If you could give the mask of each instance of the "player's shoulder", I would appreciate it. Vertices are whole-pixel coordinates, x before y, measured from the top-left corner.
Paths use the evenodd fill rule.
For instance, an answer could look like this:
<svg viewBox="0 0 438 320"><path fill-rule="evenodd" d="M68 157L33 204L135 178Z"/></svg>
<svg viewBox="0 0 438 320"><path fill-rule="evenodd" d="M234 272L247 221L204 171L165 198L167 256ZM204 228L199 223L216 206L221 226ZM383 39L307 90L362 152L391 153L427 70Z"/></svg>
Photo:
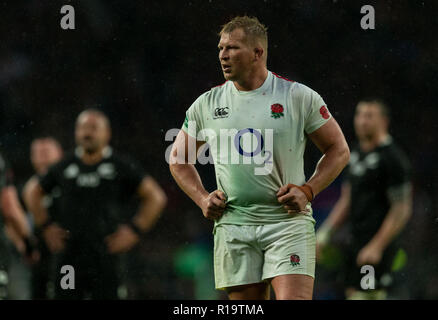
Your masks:
<svg viewBox="0 0 438 320"><path fill-rule="evenodd" d="M111 156L107 158L107 161L111 162L118 166L122 168L135 167L139 167L141 166L139 162L136 158L129 154L112 150L112 152Z"/></svg>
<svg viewBox="0 0 438 320"><path fill-rule="evenodd" d="M118 152L113 151L113 154L108 159L109 161L113 161L113 162L125 164L130 162L133 161L134 161L132 156L126 153L120 152L116 151Z"/></svg>
<svg viewBox="0 0 438 320"><path fill-rule="evenodd" d="M57 175L61 174L67 168L71 165L78 162L75 152L76 151L68 151L70 152L66 152L62 159L57 162L49 167L48 172L49 173ZM38 178L41 178L46 176L48 174L43 174L42 176L38 176Z"/></svg>
<svg viewBox="0 0 438 320"><path fill-rule="evenodd" d="M305 84L299 82L295 82L291 89L290 98L291 96L292 103L296 105L301 106L304 111L308 114L313 108L313 107L324 108L326 104L320 94ZM330 115L326 110L320 109L320 112L324 119L329 119Z"/></svg>
<svg viewBox="0 0 438 320"><path fill-rule="evenodd" d="M225 90L231 82L228 80L226 80L226 81L220 84L214 86L208 91L206 92L217 93L221 92Z"/></svg>
<svg viewBox="0 0 438 320"><path fill-rule="evenodd" d="M222 95L230 93L230 85L233 85L232 81L227 80L223 83L215 86L211 88L202 95L201 95L206 101L213 100L222 96Z"/></svg>
<svg viewBox="0 0 438 320"><path fill-rule="evenodd" d="M112 147L107 147L105 151L103 162L112 162L116 164L123 164L121 165L131 162L129 161L133 161L131 156L126 153L114 150Z"/></svg>
<svg viewBox="0 0 438 320"><path fill-rule="evenodd" d="M67 152L62 159L53 165L51 166L52 170L56 170L64 168L68 166L73 163L76 163L78 160L78 158L76 154L76 150L72 150L74 151Z"/></svg>
<svg viewBox="0 0 438 320"><path fill-rule="evenodd" d="M382 144L380 149L384 157L388 159L391 163L398 162L399 162L405 165L405 166L409 166L409 159L406 153L402 147L396 142L392 136L388 135L388 136Z"/></svg>
<svg viewBox="0 0 438 320"><path fill-rule="evenodd" d="M278 83L276 84L281 84L285 86L293 86L297 84L298 83L294 80L290 79L286 76L284 76L272 71L270 71L272 75L272 81L274 81Z"/></svg>
<svg viewBox="0 0 438 320"><path fill-rule="evenodd" d="M230 90L229 85L233 83L229 81L227 81L222 84L213 87L199 95L195 101L192 105L192 109L195 109L193 110L199 112L216 104L214 103Z"/></svg>
<svg viewBox="0 0 438 320"><path fill-rule="evenodd" d="M232 82L227 80L227 81L224 82L220 84L214 86L200 95L199 98L204 97L211 97L209 96L220 94L227 90L229 85L233 83Z"/></svg>
<svg viewBox="0 0 438 320"><path fill-rule="evenodd" d="M389 154L403 154L404 156L404 151L394 139L391 135L388 135L380 145L382 152Z"/></svg>
<svg viewBox="0 0 438 320"><path fill-rule="evenodd" d="M310 99L314 96L319 96L319 95L315 90L311 88L307 85L299 82L295 82L293 86L291 86L291 93L293 97L305 99Z"/></svg>

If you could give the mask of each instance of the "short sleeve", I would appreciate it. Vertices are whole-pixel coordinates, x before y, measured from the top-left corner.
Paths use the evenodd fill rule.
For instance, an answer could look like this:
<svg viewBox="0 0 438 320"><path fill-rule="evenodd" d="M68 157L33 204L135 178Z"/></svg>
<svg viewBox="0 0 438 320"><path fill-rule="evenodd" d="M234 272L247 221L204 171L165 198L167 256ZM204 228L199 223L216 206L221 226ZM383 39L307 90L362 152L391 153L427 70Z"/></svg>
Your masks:
<svg viewBox="0 0 438 320"><path fill-rule="evenodd" d="M46 194L51 193L52 191L58 183L57 181L57 177L56 170L57 166L53 166L51 167L50 167L46 174L38 177L40 185Z"/></svg>
<svg viewBox="0 0 438 320"><path fill-rule="evenodd" d="M404 153L399 149L393 146L388 151L385 157L385 168L387 179L386 191L387 195L390 200L395 200L400 199L406 196L411 190L410 164L408 159Z"/></svg>
<svg viewBox="0 0 438 320"><path fill-rule="evenodd" d="M124 158L121 163L121 171L120 173L123 180L124 190L131 195L135 194L143 179L148 176L148 175L141 165L135 160L128 158Z"/></svg>
<svg viewBox="0 0 438 320"><path fill-rule="evenodd" d="M201 141L205 141L205 137L197 134L204 128L203 114L202 113L203 109L204 104L205 106L206 96L207 92L197 98L186 112L186 116L182 128L187 134L194 138Z"/></svg>
<svg viewBox="0 0 438 320"><path fill-rule="evenodd" d="M304 128L306 133L309 134L318 129L328 121L332 117L324 101L320 95L316 92L306 86L306 90L304 90L304 95L303 99L304 103L305 124Z"/></svg>

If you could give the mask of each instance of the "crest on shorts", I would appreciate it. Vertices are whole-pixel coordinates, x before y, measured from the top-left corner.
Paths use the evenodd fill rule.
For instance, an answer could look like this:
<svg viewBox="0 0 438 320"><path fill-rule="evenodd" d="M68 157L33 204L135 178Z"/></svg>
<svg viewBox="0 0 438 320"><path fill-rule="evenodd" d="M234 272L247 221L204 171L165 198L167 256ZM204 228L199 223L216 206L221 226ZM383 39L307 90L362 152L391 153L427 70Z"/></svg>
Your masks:
<svg viewBox="0 0 438 320"><path fill-rule="evenodd" d="M300 257L298 255L294 254L293 253L290 257L290 262L292 266L295 266L300 265Z"/></svg>

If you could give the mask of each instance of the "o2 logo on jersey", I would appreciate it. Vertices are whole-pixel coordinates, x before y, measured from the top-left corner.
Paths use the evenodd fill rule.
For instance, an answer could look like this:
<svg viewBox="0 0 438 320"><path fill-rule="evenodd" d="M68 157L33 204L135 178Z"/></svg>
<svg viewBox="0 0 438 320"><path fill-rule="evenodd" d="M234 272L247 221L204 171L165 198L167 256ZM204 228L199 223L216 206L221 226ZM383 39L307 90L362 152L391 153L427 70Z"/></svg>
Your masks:
<svg viewBox="0 0 438 320"><path fill-rule="evenodd" d="M264 148L264 139L260 131L250 128L245 128L247 129L239 130L234 139L234 144L239 153L240 154L247 157L252 157L256 156L262 152ZM253 135L256 139L257 140L257 144L255 150L248 152L243 149L241 141L242 137L245 133L249 133ZM270 159L272 155L271 151L268 150L264 152L269 154L268 159L266 159L264 163L270 163Z"/></svg>
<svg viewBox="0 0 438 320"><path fill-rule="evenodd" d="M251 165L254 169L254 175L267 175L271 174L273 167L273 149L274 129L263 129L263 130L251 128L240 129L234 128L221 128L217 130L210 128L204 128L197 130L196 122L188 120L186 126L188 135L197 139L188 139L188 145L182 144L175 150L175 154L171 161L170 154L173 147L172 143L166 150L165 156L167 163L189 163L193 164L198 163L202 165L206 164L225 165ZM174 131L166 133L166 141L170 141L178 135L180 129L175 129ZM195 140L207 142L197 151Z"/></svg>
<svg viewBox="0 0 438 320"><path fill-rule="evenodd" d="M234 145L239 154L243 156L243 164L251 164L252 160L255 164L266 165L261 168L255 168L255 174L258 175L268 174L262 169L269 169L269 174L272 170L273 141L273 129L265 129L266 142L260 130L251 128L247 128L238 131L234 138Z"/></svg>

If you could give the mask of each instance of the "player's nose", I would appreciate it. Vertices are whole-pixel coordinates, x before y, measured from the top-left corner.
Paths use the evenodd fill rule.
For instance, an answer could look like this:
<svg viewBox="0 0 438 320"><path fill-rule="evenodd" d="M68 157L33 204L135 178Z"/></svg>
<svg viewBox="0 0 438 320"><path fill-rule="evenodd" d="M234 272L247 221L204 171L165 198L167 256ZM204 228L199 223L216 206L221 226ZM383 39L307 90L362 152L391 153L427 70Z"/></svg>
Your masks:
<svg viewBox="0 0 438 320"><path fill-rule="evenodd" d="M229 59L229 57L227 53L226 54L225 50L223 50L219 53L219 57L220 61L225 61Z"/></svg>

